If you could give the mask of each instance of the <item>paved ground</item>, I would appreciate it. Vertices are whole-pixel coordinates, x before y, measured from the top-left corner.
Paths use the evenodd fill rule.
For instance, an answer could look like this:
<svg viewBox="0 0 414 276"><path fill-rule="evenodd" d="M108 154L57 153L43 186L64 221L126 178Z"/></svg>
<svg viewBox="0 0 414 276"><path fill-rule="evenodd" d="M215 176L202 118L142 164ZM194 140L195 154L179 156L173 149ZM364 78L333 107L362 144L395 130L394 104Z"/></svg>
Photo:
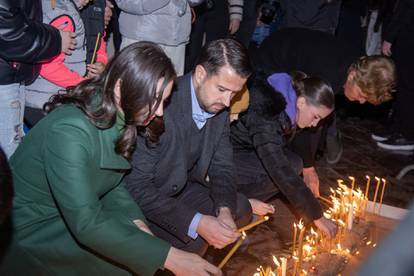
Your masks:
<svg viewBox="0 0 414 276"><path fill-rule="evenodd" d="M338 119L338 126L342 133L344 148L344 154L340 162L332 166L326 163L323 158L318 159L316 166L320 177L322 195L329 195L329 187L336 187L336 179L348 179L348 176L355 176L357 185L364 187L366 182L365 175L384 177L388 183L383 203L405 208L414 196L414 172L410 173L401 181L397 181L395 177L402 167L414 163L413 154L391 152L379 149L370 137L372 131L382 126L378 123L384 118L386 110L367 106L359 107L354 106L348 117ZM284 243L291 241L292 234L290 228L292 224L292 219L281 203L276 201L278 217L272 217L271 221L258 227L248 235L247 241L238 251L224 268L224 274L237 276L252 275L259 264L271 263L270 254L282 254L288 246ZM214 262L219 263L224 253L215 253ZM369 197L373 199L373 188Z"/></svg>

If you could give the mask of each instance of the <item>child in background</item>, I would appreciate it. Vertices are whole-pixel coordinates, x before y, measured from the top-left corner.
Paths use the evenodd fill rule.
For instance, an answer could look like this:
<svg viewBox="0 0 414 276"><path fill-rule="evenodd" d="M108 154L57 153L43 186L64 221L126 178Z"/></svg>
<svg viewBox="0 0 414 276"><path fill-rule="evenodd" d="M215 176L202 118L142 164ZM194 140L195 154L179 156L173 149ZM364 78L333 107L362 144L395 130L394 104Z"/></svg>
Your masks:
<svg viewBox="0 0 414 276"><path fill-rule="evenodd" d="M29 127L33 127L38 121L44 117L43 106L49 99L53 95L59 91L78 84L86 78L93 78L102 72L108 60L106 52L106 47L103 40L104 32L104 27L100 30L89 25L95 20L87 20L94 15L89 12L82 15L82 9L88 10L88 0L42 0L43 14L43 21L53 26L58 26L62 24L66 24L65 30L75 31L77 43L71 55L67 55L63 52L59 55L43 64L39 76L32 85L26 86L26 101L25 120ZM105 2L102 1L103 7L94 8L96 18L101 15L102 26L104 26L104 18ZM94 52L97 40L97 36L99 38L95 56L90 54ZM99 35L96 33L92 36L91 31L99 32ZM94 3L89 5L96 5L94 0Z"/></svg>

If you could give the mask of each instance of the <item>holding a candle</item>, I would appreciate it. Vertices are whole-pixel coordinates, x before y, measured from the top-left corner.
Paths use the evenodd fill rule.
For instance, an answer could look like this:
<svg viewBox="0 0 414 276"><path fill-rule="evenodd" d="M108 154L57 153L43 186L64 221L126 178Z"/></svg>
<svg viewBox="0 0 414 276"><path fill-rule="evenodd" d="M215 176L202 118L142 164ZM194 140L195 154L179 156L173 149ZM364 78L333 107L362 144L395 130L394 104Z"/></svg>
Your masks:
<svg viewBox="0 0 414 276"><path fill-rule="evenodd" d="M332 237L335 232L335 225L323 216L322 208L315 196L319 194L319 188L311 185L307 186L303 178L299 175L302 170L302 161L298 155L286 149L288 136L293 133L296 127L305 128L313 126L332 112L334 105L334 97L331 87L322 80L316 77L312 77L300 72L295 72L290 75L285 73L275 74L268 77L256 76L249 87L250 95L250 104L248 110L240 115L239 119L231 127L231 139L233 146L235 164L237 169L236 182L238 191L246 195L250 200L265 201L276 195L281 194L288 200L290 205L308 222L314 222L327 236ZM258 214L258 210L252 204L253 212ZM314 110L316 116L310 116Z"/></svg>

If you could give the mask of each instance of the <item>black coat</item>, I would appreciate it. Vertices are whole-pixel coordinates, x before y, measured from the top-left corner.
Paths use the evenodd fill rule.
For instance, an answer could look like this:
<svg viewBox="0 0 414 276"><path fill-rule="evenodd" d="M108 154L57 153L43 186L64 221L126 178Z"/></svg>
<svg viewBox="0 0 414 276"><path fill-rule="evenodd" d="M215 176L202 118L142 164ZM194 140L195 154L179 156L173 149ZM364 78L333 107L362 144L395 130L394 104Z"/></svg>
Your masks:
<svg viewBox="0 0 414 276"><path fill-rule="evenodd" d="M389 24L384 32L383 36L384 40L393 43L398 42L398 40L403 40L404 44L407 40L411 42L414 40L413 36L414 32L414 26L413 22L414 14L414 0L401 0L397 2L397 3Z"/></svg>
<svg viewBox="0 0 414 276"><path fill-rule="evenodd" d="M0 85L23 82L28 84L35 80L38 75L40 68L40 64L35 64L52 58L61 52L61 38L58 30L49 25L42 23L42 12L41 1L37 0L0 0Z"/></svg>
<svg viewBox="0 0 414 276"><path fill-rule="evenodd" d="M276 91L264 80L255 79L250 87L250 104L248 110L242 114L238 121L231 126L231 139L235 156L237 156L237 151L250 151L255 152L255 156L260 160L263 167L274 184L300 214L310 222L322 216L322 208L310 190L291 166L284 152L287 142L285 138L285 134L290 131L290 120L285 111L286 102L282 94ZM237 170L243 170L243 168L238 167Z"/></svg>
<svg viewBox="0 0 414 276"><path fill-rule="evenodd" d="M330 34L314 30L298 28L286 28L273 33L263 41L255 57L254 62L257 68L262 70L268 74L279 72L284 72L301 71L307 74L320 77L330 83L335 93L341 93L346 80L348 68L361 54L359 50L343 44L336 38Z"/></svg>
<svg viewBox="0 0 414 276"><path fill-rule="evenodd" d="M165 131L162 135L159 143L155 148L147 147L144 138L139 138L132 162L132 171L126 178L127 188L141 208L146 218L167 231L182 241L187 242L191 239L188 235L189 226L197 211L183 204L174 198L184 189L189 180L187 152L191 137L190 131L194 123L192 117L190 81L191 75L187 74L177 80L177 87L172 96L164 115ZM230 141L229 112L225 110L208 120L205 126L205 137L201 152L201 156L191 173L191 179L206 186L211 189L210 195L214 202L215 210L225 206L230 208L235 215L236 207L236 190L233 184L234 174L233 153Z"/></svg>

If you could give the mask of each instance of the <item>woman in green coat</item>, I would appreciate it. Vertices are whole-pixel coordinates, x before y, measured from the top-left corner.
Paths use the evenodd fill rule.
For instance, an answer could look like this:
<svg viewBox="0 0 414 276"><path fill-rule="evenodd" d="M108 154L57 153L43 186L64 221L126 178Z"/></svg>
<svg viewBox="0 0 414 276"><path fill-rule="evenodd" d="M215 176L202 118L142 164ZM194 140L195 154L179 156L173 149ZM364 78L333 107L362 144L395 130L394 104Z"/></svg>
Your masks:
<svg viewBox="0 0 414 276"><path fill-rule="evenodd" d="M146 127L154 117L163 115L163 102L170 95L175 75L172 63L159 47L150 42L140 42L127 47L114 58L100 76L83 82L66 94L56 95L45 107L50 113L31 130L10 160L14 181L15 195L12 214L14 237L0 270L0 275L126 275L131 273L141 275L152 275L159 269L167 268L177 275L198 275L221 274L218 269L196 255L173 248L166 242L153 236L146 226L143 214L123 186L122 178L130 166L128 161L133 151L137 135L145 135L150 143L157 142L157 130Z"/></svg>

